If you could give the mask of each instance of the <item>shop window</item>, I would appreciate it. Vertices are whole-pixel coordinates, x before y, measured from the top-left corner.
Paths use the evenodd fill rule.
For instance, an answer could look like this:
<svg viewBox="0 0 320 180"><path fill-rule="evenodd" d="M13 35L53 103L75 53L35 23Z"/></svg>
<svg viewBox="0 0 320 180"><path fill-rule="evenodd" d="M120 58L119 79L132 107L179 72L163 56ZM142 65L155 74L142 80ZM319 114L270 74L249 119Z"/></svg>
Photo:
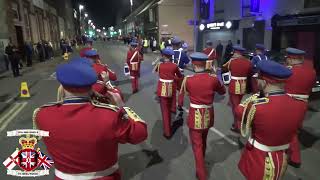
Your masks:
<svg viewBox="0 0 320 180"><path fill-rule="evenodd" d="M320 1L318 0L304 0L304 7L307 8L313 8L318 7L319 9L320 5Z"/></svg>
<svg viewBox="0 0 320 180"><path fill-rule="evenodd" d="M149 9L149 22L155 22L155 13L153 9Z"/></svg>
<svg viewBox="0 0 320 180"><path fill-rule="evenodd" d="M14 18L15 20L20 21L19 7L17 3L13 2L11 4L11 8L13 12Z"/></svg>

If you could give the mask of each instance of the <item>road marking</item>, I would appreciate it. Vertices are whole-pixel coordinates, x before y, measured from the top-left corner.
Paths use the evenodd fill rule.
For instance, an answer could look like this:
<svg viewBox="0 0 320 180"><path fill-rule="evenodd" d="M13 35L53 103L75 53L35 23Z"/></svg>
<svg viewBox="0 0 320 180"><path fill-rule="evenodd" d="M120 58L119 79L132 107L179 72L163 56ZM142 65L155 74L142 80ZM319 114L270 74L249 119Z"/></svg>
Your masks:
<svg viewBox="0 0 320 180"><path fill-rule="evenodd" d="M14 99L12 96L11 98L10 98L4 102L7 104L11 103Z"/></svg>
<svg viewBox="0 0 320 180"><path fill-rule="evenodd" d="M56 80L57 79L56 76L56 72L52 73L46 80Z"/></svg>
<svg viewBox="0 0 320 180"><path fill-rule="evenodd" d="M28 103L26 102L22 102L24 103L16 103L2 118L1 116L0 123L2 123L0 127L0 134L4 129L5 131L5 129L14 118L16 118L16 117L25 107Z"/></svg>
<svg viewBox="0 0 320 180"><path fill-rule="evenodd" d="M228 137L220 131L217 129L213 127L212 127L209 129L225 140L232 145L237 146L238 146L238 143L237 143ZM181 108L187 113L189 113L189 110L187 108L183 107Z"/></svg>

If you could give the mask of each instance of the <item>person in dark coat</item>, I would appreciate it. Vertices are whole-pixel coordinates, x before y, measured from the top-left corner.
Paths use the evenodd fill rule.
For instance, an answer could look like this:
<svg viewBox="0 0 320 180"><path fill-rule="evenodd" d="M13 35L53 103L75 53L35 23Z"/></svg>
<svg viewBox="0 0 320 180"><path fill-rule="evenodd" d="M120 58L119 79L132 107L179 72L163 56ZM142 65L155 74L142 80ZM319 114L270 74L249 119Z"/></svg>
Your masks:
<svg viewBox="0 0 320 180"><path fill-rule="evenodd" d="M218 42L218 45L216 47L216 52L218 64L218 67L221 67L222 62L220 61L222 60L223 46L221 43L220 39Z"/></svg>
<svg viewBox="0 0 320 180"><path fill-rule="evenodd" d="M29 67L33 66L32 65L32 46L29 44L31 43L25 42L25 49L26 61L26 65Z"/></svg>
<svg viewBox="0 0 320 180"><path fill-rule="evenodd" d="M45 54L44 48L42 43L40 42L38 42L36 46L38 53L39 60L40 62L44 62Z"/></svg>
<svg viewBox="0 0 320 180"><path fill-rule="evenodd" d="M232 56L233 49L233 45L231 40L228 41L228 46L227 44L224 56L224 63L223 64L229 61Z"/></svg>
<svg viewBox="0 0 320 180"><path fill-rule="evenodd" d="M18 50L18 48L11 43L8 43L10 44L6 47L5 52L7 54L11 64L11 68L13 72L13 76L15 77L20 76L19 67L20 56Z"/></svg>

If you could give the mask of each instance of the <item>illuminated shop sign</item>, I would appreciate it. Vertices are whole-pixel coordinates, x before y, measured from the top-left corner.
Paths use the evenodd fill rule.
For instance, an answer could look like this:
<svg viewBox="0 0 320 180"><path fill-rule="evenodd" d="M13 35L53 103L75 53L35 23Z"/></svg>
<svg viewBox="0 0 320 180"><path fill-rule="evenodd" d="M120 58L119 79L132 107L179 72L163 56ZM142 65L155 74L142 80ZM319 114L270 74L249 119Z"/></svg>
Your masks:
<svg viewBox="0 0 320 180"><path fill-rule="evenodd" d="M225 29L230 29L233 25L234 24L230 21L226 21L228 22L215 22L207 24L206 27L208 29L217 30L227 28Z"/></svg>

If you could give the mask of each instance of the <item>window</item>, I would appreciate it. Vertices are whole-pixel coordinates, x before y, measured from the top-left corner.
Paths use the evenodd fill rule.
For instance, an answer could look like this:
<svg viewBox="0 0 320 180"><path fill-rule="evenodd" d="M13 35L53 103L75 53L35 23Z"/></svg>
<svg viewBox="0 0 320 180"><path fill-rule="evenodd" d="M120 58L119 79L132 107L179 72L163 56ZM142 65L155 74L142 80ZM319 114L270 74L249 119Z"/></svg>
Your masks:
<svg viewBox="0 0 320 180"><path fill-rule="evenodd" d="M13 12L14 16L14 19L20 21L19 7L17 3L13 2L11 4L11 8Z"/></svg>
<svg viewBox="0 0 320 180"><path fill-rule="evenodd" d="M154 12L153 9L149 9L149 22L154 22L155 20Z"/></svg>
<svg viewBox="0 0 320 180"><path fill-rule="evenodd" d="M26 33L27 37L31 37L30 22L28 10L27 8L24 8L24 13L25 21L25 25Z"/></svg>

